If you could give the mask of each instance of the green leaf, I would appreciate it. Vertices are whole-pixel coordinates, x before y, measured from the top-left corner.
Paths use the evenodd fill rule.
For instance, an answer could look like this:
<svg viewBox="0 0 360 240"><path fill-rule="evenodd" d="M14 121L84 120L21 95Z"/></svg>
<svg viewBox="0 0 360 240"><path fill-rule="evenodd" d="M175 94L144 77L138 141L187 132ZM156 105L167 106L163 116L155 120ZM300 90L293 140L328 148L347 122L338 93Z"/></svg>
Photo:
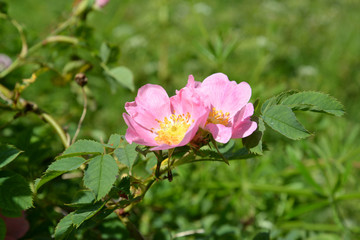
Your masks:
<svg viewBox="0 0 360 240"><path fill-rule="evenodd" d="M83 190L78 193L75 198L76 200L69 204L66 204L66 205L74 207L80 207L85 205L92 204L95 200L95 196L94 192L93 192L89 190Z"/></svg>
<svg viewBox="0 0 360 240"><path fill-rule="evenodd" d="M113 148L114 148L114 149L119 147L119 146L123 140L121 135L117 134L112 134L109 139L108 143L103 145L106 147Z"/></svg>
<svg viewBox="0 0 360 240"><path fill-rule="evenodd" d="M102 155L96 157L92 159L88 165L88 167L85 171L84 178L84 183L89 189L93 190L96 196L97 200L98 200L105 196L110 190L112 186L116 179L118 172L118 167L116 162L114 158L109 155Z"/></svg>
<svg viewBox="0 0 360 240"><path fill-rule="evenodd" d="M5 166L14 160L22 151L18 150L18 149L11 145L5 144L0 144L0 168L4 167Z"/></svg>
<svg viewBox="0 0 360 240"><path fill-rule="evenodd" d="M54 162L48 167L47 171L70 171L74 170L78 168L84 163L87 161L83 158L79 157L70 157L68 158L62 158Z"/></svg>
<svg viewBox="0 0 360 240"><path fill-rule="evenodd" d="M121 66L108 70L106 73L113 78L119 83L125 87L133 91L135 90L133 73L127 68L123 66Z"/></svg>
<svg viewBox="0 0 360 240"><path fill-rule="evenodd" d="M104 41L101 45L100 50L100 57L102 61L102 62L106 64L109 58L111 51L111 50L107 43L105 42Z"/></svg>
<svg viewBox="0 0 360 240"><path fill-rule="evenodd" d="M99 212L105 204L105 202L99 202L95 204L88 205L77 210L73 213L72 218L72 223L78 228L84 221L89 219Z"/></svg>
<svg viewBox="0 0 360 240"><path fill-rule="evenodd" d="M73 224L72 220L73 212L72 212L60 220L55 229L55 240L60 240L71 239L75 229L75 227Z"/></svg>
<svg viewBox="0 0 360 240"><path fill-rule="evenodd" d="M259 233L255 236L253 240L270 240L270 234L266 232L261 232Z"/></svg>
<svg viewBox="0 0 360 240"><path fill-rule="evenodd" d="M291 91L287 91L280 93L280 94L265 101L261 107L261 113L264 114L267 110L270 107L274 105L281 105L281 103L283 100L283 99L296 93L298 93L298 91L294 90L289 90Z"/></svg>
<svg viewBox="0 0 360 240"><path fill-rule="evenodd" d="M0 209L10 210L11 211L24 210L29 208L33 206L32 201L32 193L30 189L29 184L21 175L14 173L6 171L0 171Z"/></svg>
<svg viewBox="0 0 360 240"><path fill-rule="evenodd" d="M242 139L243 144L250 152L255 154L262 155L263 153L262 139L264 131L265 131L265 125L262 119L260 118L254 117L258 125L258 127L251 135L247 137Z"/></svg>
<svg viewBox="0 0 360 240"><path fill-rule="evenodd" d="M1 217L0 220L0 239L5 239L6 231L6 225L3 219Z"/></svg>
<svg viewBox="0 0 360 240"><path fill-rule="evenodd" d="M322 112L327 113L338 116L342 116L344 113L344 108L342 104L334 98L326 94L318 92L313 92L309 91L307 92L300 92L284 98L281 102L282 105L286 105L290 107L294 110L313 111L318 112Z"/></svg>
<svg viewBox="0 0 360 240"><path fill-rule="evenodd" d="M123 148L119 148L114 151L115 156L116 156L120 163L122 163L126 165L130 170L131 172L132 168L133 164L134 164L138 154L136 150L137 145L135 144L128 144Z"/></svg>
<svg viewBox="0 0 360 240"><path fill-rule="evenodd" d="M78 140L68 148L67 148L61 156L57 157L57 159L70 157L74 156L78 156L92 154L101 154L105 151L102 144L92 140Z"/></svg>
<svg viewBox="0 0 360 240"><path fill-rule="evenodd" d="M295 140L305 138L311 135L297 120L295 115L289 107L280 105L273 105L266 110L263 114L262 118L264 119L265 123L275 130L287 137Z"/></svg>
<svg viewBox="0 0 360 240"><path fill-rule="evenodd" d="M49 172L45 172L45 174L40 178L36 179L34 184L35 190L36 191L38 191L44 184L61 175L64 173L66 173L66 171L47 171Z"/></svg>

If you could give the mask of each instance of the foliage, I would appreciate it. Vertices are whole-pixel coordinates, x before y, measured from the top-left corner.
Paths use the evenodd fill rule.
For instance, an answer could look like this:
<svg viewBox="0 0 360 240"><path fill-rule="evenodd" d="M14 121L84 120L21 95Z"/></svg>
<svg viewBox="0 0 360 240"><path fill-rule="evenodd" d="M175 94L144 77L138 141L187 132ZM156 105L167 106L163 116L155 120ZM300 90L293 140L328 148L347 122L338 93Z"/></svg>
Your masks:
<svg viewBox="0 0 360 240"><path fill-rule="evenodd" d="M111 1L102 9L94 7L94 1L25 1L20 4L15 1L0 0L1 54L7 54L14 62L5 70L0 70L0 206L2 215L17 216L24 210L31 227L25 238L40 239L117 239L140 238L138 231L149 239L288 239L357 239L360 233L358 216L360 191L357 181L359 174L359 84L358 53L360 49L359 38L359 3L352 1L331 2L317 1L256 1L207 1ZM255 109L253 119L259 126L256 132L244 139L216 145L212 143L195 151L187 146L155 154L146 147L127 144L123 137L126 127L121 117L124 103L135 99L134 91L146 83L161 84L170 94L184 86L188 74L194 74L198 80L215 72L225 72L237 82L246 81L252 86ZM88 81L86 85L77 85L74 80L82 72ZM5 224L0 217L0 239L4 234ZM333 118L344 114L344 106L334 96L346 106L345 118Z"/></svg>

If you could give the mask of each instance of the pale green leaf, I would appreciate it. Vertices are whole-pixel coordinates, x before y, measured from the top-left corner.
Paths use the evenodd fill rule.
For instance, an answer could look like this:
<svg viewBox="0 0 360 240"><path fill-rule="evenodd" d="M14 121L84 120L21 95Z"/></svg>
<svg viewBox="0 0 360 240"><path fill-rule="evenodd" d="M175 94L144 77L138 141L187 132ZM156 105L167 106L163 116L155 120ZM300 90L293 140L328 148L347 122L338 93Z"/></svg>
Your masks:
<svg viewBox="0 0 360 240"><path fill-rule="evenodd" d="M5 166L14 160L22 151L18 150L18 149L11 145L5 144L0 144L0 168L4 167Z"/></svg>
<svg viewBox="0 0 360 240"><path fill-rule="evenodd" d="M344 108L342 104L334 98L324 93L307 91L308 92L301 92L288 96L281 101L281 105L286 105L290 107L294 110L304 110L329 113L333 115L340 116L344 114Z"/></svg>
<svg viewBox="0 0 360 240"><path fill-rule="evenodd" d="M118 158L119 162L125 164L131 171L133 164L134 164L137 157L137 153L136 149L137 145L135 144L127 144L124 148L120 148L116 149L114 153L117 158Z"/></svg>
<svg viewBox="0 0 360 240"><path fill-rule="evenodd" d="M305 138L311 135L297 120L295 115L289 107L280 105L274 105L269 107L268 107L262 117L267 125L268 125L276 131L280 132L280 133L289 138L295 140Z"/></svg>
<svg viewBox="0 0 360 240"><path fill-rule="evenodd" d="M119 83L125 87L133 91L135 90L133 73L127 68L123 66L119 66L121 67L118 67L111 69L108 71L106 73L113 78Z"/></svg>
<svg viewBox="0 0 360 240"><path fill-rule="evenodd" d="M107 43L105 42L104 41L101 45L100 50L100 57L102 61L102 62L106 64L110 56L111 50Z"/></svg>
<svg viewBox="0 0 360 240"><path fill-rule="evenodd" d="M29 208L33 206L32 199L32 193L30 189L29 183L25 179L25 178L18 174L6 171L0 171L0 209L4 209L12 211L20 210L24 210Z"/></svg>
<svg viewBox="0 0 360 240"><path fill-rule="evenodd" d="M101 143L91 140L78 140L64 151L64 153L60 156L56 158L62 158L91 154L101 154L104 152L104 148Z"/></svg>
<svg viewBox="0 0 360 240"><path fill-rule="evenodd" d="M78 168L84 163L87 161L83 158L79 157L70 157L68 158L62 158L53 162L48 168L47 171L70 171L74 170Z"/></svg>
<svg viewBox="0 0 360 240"><path fill-rule="evenodd" d="M90 161L84 175L84 184L95 193L97 200L98 200L105 196L110 190L112 186L116 179L118 172L118 168L117 164L115 160L112 156L108 155L100 155L102 156L97 156Z"/></svg>

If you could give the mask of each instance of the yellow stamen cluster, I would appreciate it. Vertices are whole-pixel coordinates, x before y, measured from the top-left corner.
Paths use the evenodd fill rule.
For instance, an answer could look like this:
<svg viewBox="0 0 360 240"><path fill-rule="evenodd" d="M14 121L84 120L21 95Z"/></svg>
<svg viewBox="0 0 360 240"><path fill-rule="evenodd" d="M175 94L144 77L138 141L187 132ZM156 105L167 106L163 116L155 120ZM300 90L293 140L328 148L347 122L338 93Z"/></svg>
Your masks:
<svg viewBox="0 0 360 240"><path fill-rule="evenodd" d="M175 145L179 144L183 139L187 130L194 121L194 120L191 119L191 115L188 113L184 114L179 114L181 115L172 114L169 118L165 117L166 118L162 121L156 119L160 126L160 129L156 131L157 136L155 137L155 141L160 144Z"/></svg>
<svg viewBox="0 0 360 240"><path fill-rule="evenodd" d="M221 124L225 126L227 126L229 123L230 114L229 112L223 113L223 111L221 110L216 110L216 108L213 108L208 117L206 124L212 123L215 124Z"/></svg>

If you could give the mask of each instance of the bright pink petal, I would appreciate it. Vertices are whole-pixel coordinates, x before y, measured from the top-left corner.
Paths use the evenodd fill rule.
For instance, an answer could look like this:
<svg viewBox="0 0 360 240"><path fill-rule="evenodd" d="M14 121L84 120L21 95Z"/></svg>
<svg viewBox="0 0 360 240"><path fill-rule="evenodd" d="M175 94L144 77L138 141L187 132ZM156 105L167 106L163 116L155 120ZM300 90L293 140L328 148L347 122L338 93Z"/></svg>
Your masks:
<svg viewBox="0 0 360 240"><path fill-rule="evenodd" d="M251 88L248 83L244 82L237 84L234 81L227 85L225 89L226 93L226 98L225 96L222 103L221 110L224 112L229 112L231 117L232 117L241 109L247 104L250 99L251 95Z"/></svg>
<svg viewBox="0 0 360 240"><path fill-rule="evenodd" d="M250 86L246 82L242 82L238 84L234 81L230 81L225 74L217 73L210 76L205 79L201 86L201 92L209 97L207 99L216 110L221 110L225 113L230 113L230 118L233 118L236 113L250 100L251 94L251 90Z"/></svg>
<svg viewBox="0 0 360 240"><path fill-rule="evenodd" d="M156 135L147 129L144 128L135 122L128 114L124 113L123 112L123 117L128 127L125 137L126 139L130 144L134 142L141 145L151 146L155 146L158 145L154 139Z"/></svg>
<svg viewBox="0 0 360 240"><path fill-rule="evenodd" d="M188 83L187 83L186 87L191 88L197 88L201 86L201 82L195 81L193 75L189 75L188 79Z"/></svg>
<svg viewBox="0 0 360 240"><path fill-rule="evenodd" d="M232 127L227 127L221 124L214 124L210 123L206 125L206 129L208 129L216 141L222 143L227 143L230 139L232 135Z"/></svg>
<svg viewBox="0 0 360 240"><path fill-rule="evenodd" d="M216 73L206 78L201 85L200 92L205 95L208 96L208 99L213 107L220 109L221 106L222 108L222 103L224 99L226 96L226 90L224 87L228 86L229 80L225 74L220 73Z"/></svg>
<svg viewBox="0 0 360 240"><path fill-rule="evenodd" d="M170 100L166 92L162 87L157 85L147 84L140 88L137 96L134 102L129 102L125 104L125 109L134 120L139 124L145 128L149 129L158 127L158 123L157 120L161 120L160 121L171 114L170 104Z"/></svg>
<svg viewBox="0 0 360 240"><path fill-rule="evenodd" d="M232 138L243 138L248 136L252 134L257 128L257 123L253 121L250 120L250 117L253 115L254 111L253 104L249 103L241 109L242 110L238 112L234 118L233 129Z"/></svg>

